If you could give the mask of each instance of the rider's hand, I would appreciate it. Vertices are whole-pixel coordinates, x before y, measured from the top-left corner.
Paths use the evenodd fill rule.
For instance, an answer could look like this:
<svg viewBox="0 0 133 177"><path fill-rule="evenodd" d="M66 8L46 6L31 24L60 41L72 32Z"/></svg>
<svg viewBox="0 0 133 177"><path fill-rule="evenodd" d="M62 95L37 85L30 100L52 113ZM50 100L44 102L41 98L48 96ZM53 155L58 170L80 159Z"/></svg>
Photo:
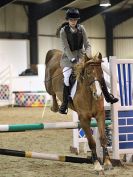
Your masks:
<svg viewBox="0 0 133 177"><path fill-rule="evenodd" d="M83 62L83 59L81 58L79 58L79 63Z"/></svg>
<svg viewBox="0 0 133 177"><path fill-rule="evenodd" d="M77 62L76 58L72 58L70 61L73 63L76 63Z"/></svg>

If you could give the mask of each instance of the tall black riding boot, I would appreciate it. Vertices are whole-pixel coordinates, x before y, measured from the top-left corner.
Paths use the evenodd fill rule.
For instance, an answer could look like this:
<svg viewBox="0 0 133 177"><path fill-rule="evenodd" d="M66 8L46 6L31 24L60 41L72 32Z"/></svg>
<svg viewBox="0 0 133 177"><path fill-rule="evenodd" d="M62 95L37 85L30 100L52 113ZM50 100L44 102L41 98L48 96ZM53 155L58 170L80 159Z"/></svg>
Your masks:
<svg viewBox="0 0 133 177"><path fill-rule="evenodd" d="M68 105L70 94L70 86L66 86L64 83L63 94L63 101L59 109L59 112L62 114L67 114Z"/></svg>
<svg viewBox="0 0 133 177"><path fill-rule="evenodd" d="M100 82L102 90L103 93L106 101L111 103L111 104L115 103L119 101L117 97L116 99L112 94L109 93L107 88L106 83L103 77L101 81L102 82Z"/></svg>

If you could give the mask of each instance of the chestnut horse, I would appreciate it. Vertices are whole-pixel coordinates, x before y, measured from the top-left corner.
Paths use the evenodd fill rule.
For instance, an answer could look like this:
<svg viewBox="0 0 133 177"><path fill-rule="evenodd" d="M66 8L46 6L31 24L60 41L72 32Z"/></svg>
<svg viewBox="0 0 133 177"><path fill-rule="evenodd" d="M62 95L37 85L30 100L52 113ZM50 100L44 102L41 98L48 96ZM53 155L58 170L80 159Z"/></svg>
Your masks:
<svg viewBox="0 0 133 177"><path fill-rule="evenodd" d="M77 112L79 118L80 124L84 131L88 141L88 144L90 148L92 153L92 157L94 164L94 169L98 171L104 170L103 169L100 163L99 163L96 151L96 144L91 133L91 132L90 124L92 116L96 118L100 137L100 142L103 149L103 162L104 168L111 168L112 166L109 156L107 148L107 142L105 132L105 119L104 102L102 92L100 86L100 81L103 76L103 72L101 66L102 60L102 56L100 53L99 55L94 57L90 59L85 56L84 57L83 62L76 64L74 68L74 72L77 78L77 87L75 95L72 102L69 104L69 108ZM55 112L59 111L58 110L58 105L56 97L57 96L60 101L62 101L63 89L63 77L62 70L60 66L60 61L62 56L62 52L60 50L52 49L54 50L49 50L46 56L45 65L46 63L45 78L45 83L46 91L52 96L53 100L53 104L51 110ZM99 91L100 88L100 93Z"/></svg>

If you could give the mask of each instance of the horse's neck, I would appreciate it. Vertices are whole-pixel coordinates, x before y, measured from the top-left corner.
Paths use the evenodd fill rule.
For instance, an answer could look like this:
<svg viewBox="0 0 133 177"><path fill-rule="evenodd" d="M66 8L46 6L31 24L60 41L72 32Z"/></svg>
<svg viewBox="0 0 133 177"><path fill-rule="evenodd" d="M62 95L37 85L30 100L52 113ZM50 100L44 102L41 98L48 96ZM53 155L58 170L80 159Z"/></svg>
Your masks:
<svg viewBox="0 0 133 177"><path fill-rule="evenodd" d="M92 93L89 87L89 85L88 87L86 81L83 80L83 81L78 82L78 88L77 88L81 95L85 95L87 98L88 96L91 97L92 95Z"/></svg>
<svg viewBox="0 0 133 177"><path fill-rule="evenodd" d="M80 111L82 111L82 112L86 110L89 111L93 112L92 111L93 97L91 92L89 88L85 86L87 85L83 82L78 82L76 94L75 93L74 105L76 105L78 110L81 109Z"/></svg>

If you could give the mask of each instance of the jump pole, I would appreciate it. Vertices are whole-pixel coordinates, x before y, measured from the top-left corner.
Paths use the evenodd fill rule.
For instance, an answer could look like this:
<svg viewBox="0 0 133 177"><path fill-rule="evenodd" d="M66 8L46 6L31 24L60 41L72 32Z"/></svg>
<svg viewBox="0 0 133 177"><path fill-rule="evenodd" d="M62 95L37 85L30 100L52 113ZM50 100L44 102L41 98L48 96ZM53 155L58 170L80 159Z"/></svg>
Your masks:
<svg viewBox="0 0 133 177"><path fill-rule="evenodd" d="M30 158L41 159L48 160L57 161L64 162L79 163L83 163L92 164L92 160L88 158L75 157L69 156L65 156L54 154L41 153L29 151L20 151L16 150L4 149L0 149L0 155L12 156L21 157Z"/></svg>
<svg viewBox="0 0 133 177"><path fill-rule="evenodd" d="M29 124L18 124L4 125L0 125L0 133L3 132L17 132L26 131L35 130L50 129L75 129L80 128L80 123L78 122L58 122L54 123L45 123ZM96 120L92 120L94 121L91 121L91 127L97 127L97 123ZM111 120L106 120L105 123L106 126L108 126L112 124Z"/></svg>

